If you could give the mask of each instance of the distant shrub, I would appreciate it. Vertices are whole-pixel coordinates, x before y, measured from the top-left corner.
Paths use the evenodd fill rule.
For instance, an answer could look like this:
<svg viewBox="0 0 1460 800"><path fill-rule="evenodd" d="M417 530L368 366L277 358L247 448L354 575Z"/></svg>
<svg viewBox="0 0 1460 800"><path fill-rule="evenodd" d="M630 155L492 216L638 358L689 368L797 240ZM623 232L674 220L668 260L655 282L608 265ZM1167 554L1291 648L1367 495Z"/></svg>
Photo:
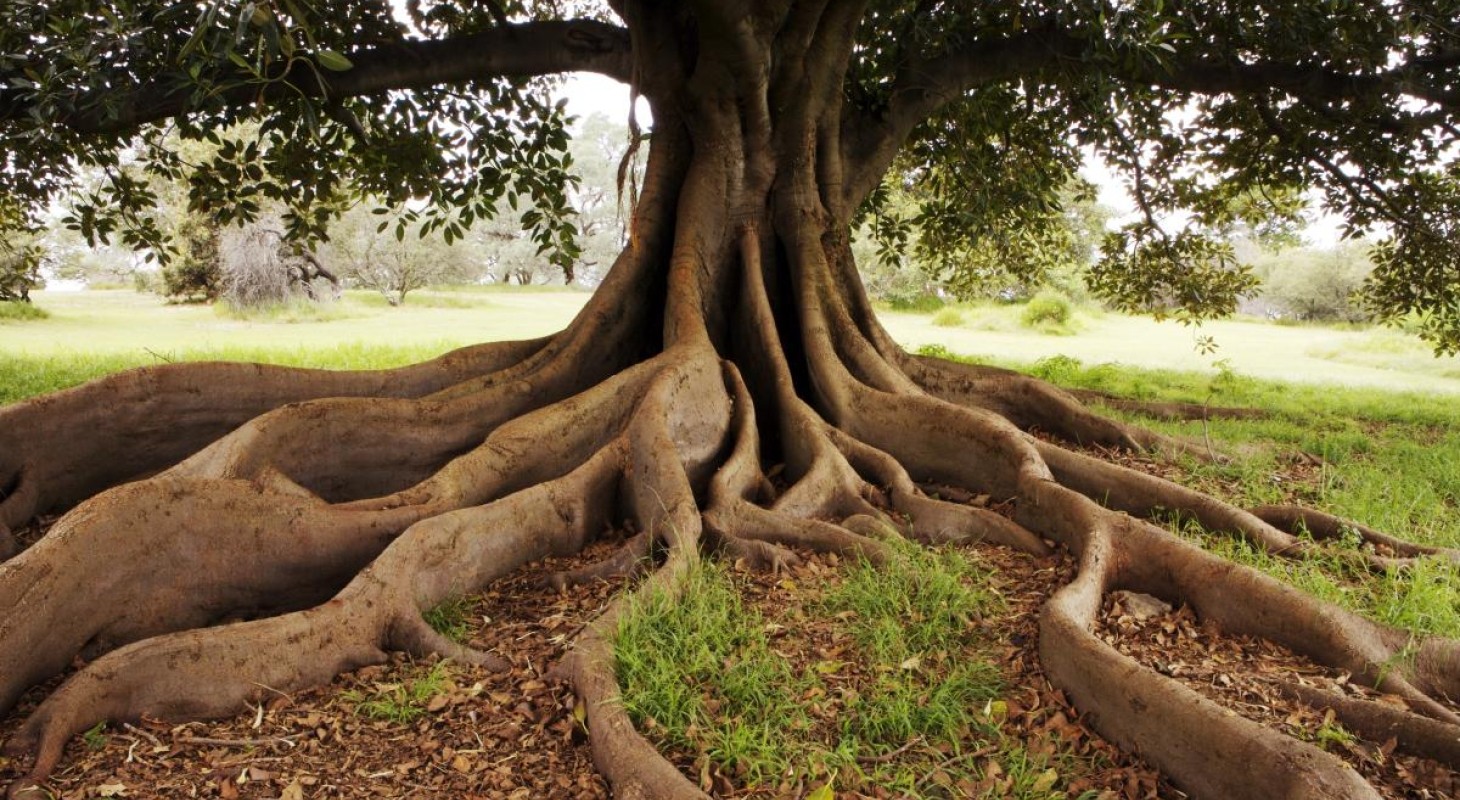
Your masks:
<svg viewBox="0 0 1460 800"><path fill-rule="evenodd" d="M1070 300L1062 294L1051 290L1043 290L1034 296L1026 306L1021 316L1021 323L1030 328L1047 327L1059 328L1068 324L1072 315L1072 308Z"/></svg>
<svg viewBox="0 0 1460 800"><path fill-rule="evenodd" d="M49 313L30 302L16 300L18 301L0 301L0 322L17 321L26 321L42 319L49 317Z"/></svg>
<svg viewBox="0 0 1460 800"><path fill-rule="evenodd" d="M1083 364L1079 359L1064 355L1057 355L1042 359L1036 362L1030 372L1033 376L1055 383L1071 383L1081 372Z"/></svg>
<svg viewBox="0 0 1460 800"><path fill-rule="evenodd" d="M943 299L934 294L923 293L915 294L890 294L886 296L886 301L892 310L919 313L929 313L937 311L946 305Z"/></svg>
<svg viewBox="0 0 1460 800"><path fill-rule="evenodd" d="M963 325L965 321L961 313L956 308L946 307L937 312L932 319L932 324L939 327L958 327Z"/></svg>

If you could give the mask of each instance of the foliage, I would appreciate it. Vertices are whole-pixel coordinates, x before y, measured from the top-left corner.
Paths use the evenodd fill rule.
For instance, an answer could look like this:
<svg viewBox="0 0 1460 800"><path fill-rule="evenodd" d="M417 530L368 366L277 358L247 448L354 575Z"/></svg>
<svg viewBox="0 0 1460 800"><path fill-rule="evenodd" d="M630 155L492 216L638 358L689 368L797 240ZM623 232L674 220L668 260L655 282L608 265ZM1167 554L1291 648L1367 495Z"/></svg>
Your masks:
<svg viewBox="0 0 1460 800"><path fill-rule="evenodd" d="M50 316L46 310L37 306L30 302L18 300L0 300L0 323L9 322L20 322L44 319Z"/></svg>
<svg viewBox="0 0 1460 800"><path fill-rule="evenodd" d="M1073 310L1069 299L1056 291L1044 290L1030 299L1021 315L1021 323L1027 327L1036 328L1047 327L1057 329L1064 327L1070 322Z"/></svg>
<svg viewBox="0 0 1460 800"><path fill-rule="evenodd" d="M891 177L867 198L866 216L898 253L909 244L931 256L940 281L961 295L985 284L991 265L1023 282L1070 248L1062 200L1087 149L1097 152L1129 182L1141 216L1107 240L1090 288L1119 307L1176 311L1193 320L1227 312L1254 284L1218 241L1238 229L1274 244L1289 239L1299 197L1315 195L1346 218L1350 233L1384 232L1364 294L1380 319L1423 318L1421 329L1442 351L1460 348L1460 210L1454 9L1442 3L1281 4L1050 2L1015 0L969 5L880 0L866 5L843 84L845 152ZM150 0L15 0L0 7L0 195L28 225L60 194L96 175L72 210L72 223L90 242L110 237L159 251L172 233L146 212L159 198L151 176L187 181L187 208L221 223L253 219L277 203L290 238L320 237L349 195L369 196L398 211L391 224L457 239L478 222L508 213L553 264L569 272L580 258L566 117L548 96L548 74L583 64L627 81L628 33L591 5L567 41L530 38L581 8L545 2L482 4L453 0L417 3L253 3L159 4ZM178 142L212 147L192 162ZM915 213L897 207L908 190L917 193ZM562 53L531 51L534 41L552 42Z"/></svg>
<svg viewBox="0 0 1460 800"><path fill-rule="evenodd" d="M331 226L331 239L320 250L322 260L335 266L343 277L354 285L375 290L393 306L403 304L408 293L431 285L471 279L478 268L470 262L470 256L464 248L456 246L444 236L436 236L425 222L417 222L409 227L402 227L402 221L411 217L411 212L372 209L360 204Z"/></svg>
<svg viewBox="0 0 1460 800"><path fill-rule="evenodd" d="M210 302L217 298L222 288L222 273L219 255L219 244L221 233L217 224L207 219L188 216L179 223L176 233L181 249L175 258L169 259L162 268L161 279L165 296L184 302Z"/></svg>
<svg viewBox="0 0 1460 800"><path fill-rule="evenodd" d="M1327 250L1298 250L1267 257L1258 262L1257 271L1265 276L1261 296L1280 307L1297 319L1307 320L1356 322L1368 319L1369 313L1357 301L1359 293L1373 269L1363 246L1351 243Z"/></svg>
<svg viewBox="0 0 1460 800"><path fill-rule="evenodd" d="M979 234L960 228L958 216L934 204L939 202L936 185L922 176L908 175L899 183L885 182L865 211L868 216L857 232L859 267L871 296L887 300L900 310L918 310L919 298L930 297L940 288L963 300L998 296L1010 299L1027 296L1036 286L1053 284L1069 294L1084 293L1084 273L1092 263L1109 211L1094 201L1093 187L1079 180L1060 190L1056 200L1032 216L1003 220L998 227Z"/></svg>
<svg viewBox="0 0 1460 800"><path fill-rule="evenodd" d="M40 269L44 252L36 241L35 231L28 223L19 207L0 194L0 302L29 301L29 292L41 285Z"/></svg>

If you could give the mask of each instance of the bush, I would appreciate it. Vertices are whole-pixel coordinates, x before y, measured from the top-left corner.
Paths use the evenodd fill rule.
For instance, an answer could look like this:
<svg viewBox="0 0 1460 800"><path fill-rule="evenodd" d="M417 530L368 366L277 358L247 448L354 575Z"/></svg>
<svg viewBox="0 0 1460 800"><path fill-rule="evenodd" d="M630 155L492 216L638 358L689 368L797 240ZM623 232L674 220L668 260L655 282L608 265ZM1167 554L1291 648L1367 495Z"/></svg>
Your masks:
<svg viewBox="0 0 1460 800"><path fill-rule="evenodd" d="M888 294L885 299L891 309L897 311L920 313L929 313L937 311L945 306L944 300L932 293L916 293L914 294Z"/></svg>
<svg viewBox="0 0 1460 800"><path fill-rule="evenodd" d="M37 320L49 317L49 313L28 301L14 300L16 301L0 301L0 322Z"/></svg>
<svg viewBox="0 0 1460 800"><path fill-rule="evenodd" d="M1059 328L1068 324L1072 315L1072 308L1070 300L1062 294L1051 290L1043 290L1034 296L1028 303L1021 316L1021 323L1027 327L1050 327Z"/></svg>
<svg viewBox="0 0 1460 800"><path fill-rule="evenodd" d="M946 307L937 312L932 319L932 324L939 327L958 327L963 325L965 321L961 313L956 308Z"/></svg>

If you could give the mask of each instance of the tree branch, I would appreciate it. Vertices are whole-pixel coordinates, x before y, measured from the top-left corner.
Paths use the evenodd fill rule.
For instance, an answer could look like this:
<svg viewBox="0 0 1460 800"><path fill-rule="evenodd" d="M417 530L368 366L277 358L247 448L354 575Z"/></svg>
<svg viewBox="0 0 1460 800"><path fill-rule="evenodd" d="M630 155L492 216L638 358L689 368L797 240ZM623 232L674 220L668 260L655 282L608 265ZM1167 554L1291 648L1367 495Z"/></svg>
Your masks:
<svg viewBox="0 0 1460 800"><path fill-rule="evenodd" d="M936 56L912 59L895 77L886 107L879 112L850 113L844 125L847 164L859 165L847 174L857 176L847 184L847 195L854 204L875 188L892 159L916 126L939 108L980 87L1022 78L1050 78L1072 65L1086 75L1095 71L1129 84L1154 86L1185 93L1255 95L1276 89L1302 100L1328 103L1378 95L1408 95L1438 107L1446 117L1460 110L1460 95L1450 78L1460 54L1450 51L1415 58L1384 71L1355 74L1271 61L1249 63L1198 56L1183 58L1179 53L1157 59L1148 53L1111 51L1099 41L1077 36L1050 22L1005 38L985 41Z"/></svg>
<svg viewBox="0 0 1460 800"><path fill-rule="evenodd" d="M1079 57L1072 39L1052 25L1044 25L1007 38L986 41L932 58L912 57L895 78L886 108L871 120L864 114L851 113L843 127L848 208L853 208L873 190L913 129L935 110L978 87L1044 71L1059 58Z"/></svg>
<svg viewBox="0 0 1460 800"><path fill-rule="evenodd" d="M454 39L401 41L348 53L353 68L339 73L316 68L296 60L265 84L244 81L249 77L240 71L239 85L221 93L226 105L241 106L290 94L335 99L505 76L533 76L576 71L596 72L628 83L633 68L629 32L621 27L590 20L552 20L509 25ZM195 86L167 75L122 96L106 104L118 110L108 114L97 98L82 96L75 105L77 110L57 121L85 133L116 133L188 112ZM28 113L25 103L0 104L0 123Z"/></svg>

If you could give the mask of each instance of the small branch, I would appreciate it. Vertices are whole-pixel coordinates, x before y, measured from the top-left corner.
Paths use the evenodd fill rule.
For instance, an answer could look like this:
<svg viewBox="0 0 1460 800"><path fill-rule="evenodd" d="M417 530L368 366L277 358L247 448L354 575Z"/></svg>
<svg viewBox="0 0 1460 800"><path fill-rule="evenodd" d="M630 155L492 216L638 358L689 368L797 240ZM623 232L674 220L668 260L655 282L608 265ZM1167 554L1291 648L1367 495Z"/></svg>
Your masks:
<svg viewBox="0 0 1460 800"><path fill-rule="evenodd" d="M298 745L293 739L299 735L263 738L233 739L206 737L178 737L173 740L176 744L210 746L235 747L244 748L252 747L271 746L282 744L292 748ZM156 738L150 737L155 742Z"/></svg>
<svg viewBox="0 0 1460 800"><path fill-rule="evenodd" d="M868 765L872 765L890 762L924 740L922 736L917 736L896 749L880 755L874 756L861 756L856 758L857 764Z"/></svg>

